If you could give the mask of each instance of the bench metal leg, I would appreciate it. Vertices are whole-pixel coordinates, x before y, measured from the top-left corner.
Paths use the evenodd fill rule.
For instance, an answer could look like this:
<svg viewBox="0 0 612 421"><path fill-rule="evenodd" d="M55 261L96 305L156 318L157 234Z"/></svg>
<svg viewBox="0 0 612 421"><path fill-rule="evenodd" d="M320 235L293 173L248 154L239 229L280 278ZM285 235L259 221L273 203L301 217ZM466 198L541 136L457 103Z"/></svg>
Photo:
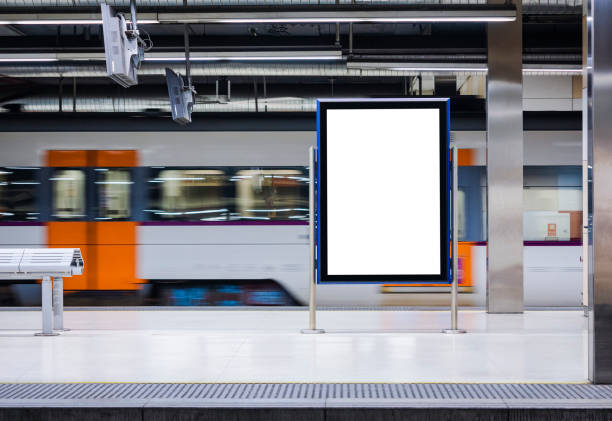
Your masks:
<svg viewBox="0 0 612 421"><path fill-rule="evenodd" d="M51 278L48 276L43 277L41 288L42 290L42 332L34 334L37 336L55 336L59 333L54 333L52 327L53 323L52 316L52 289Z"/></svg>
<svg viewBox="0 0 612 421"><path fill-rule="evenodd" d="M66 331L70 329L64 328L63 320L64 306L63 302L64 298L63 293L63 277L55 277L53 280L53 329L57 331Z"/></svg>

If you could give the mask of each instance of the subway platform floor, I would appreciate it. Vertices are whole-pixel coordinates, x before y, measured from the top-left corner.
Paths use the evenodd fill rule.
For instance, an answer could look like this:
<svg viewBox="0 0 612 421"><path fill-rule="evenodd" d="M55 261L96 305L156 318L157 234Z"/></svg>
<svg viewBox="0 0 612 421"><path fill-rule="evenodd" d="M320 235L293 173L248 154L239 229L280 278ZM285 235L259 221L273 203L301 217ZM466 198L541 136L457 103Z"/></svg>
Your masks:
<svg viewBox="0 0 612 421"><path fill-rule="evenodd" d="M448 335L440 332L450 324L449 311L327 310L318 312L318 327L325 329L326 334L308 335L299 332L308 325L308 311L299 309L246 309L236 310L203 309L199 310L69 310L65 312L65 326L71 330L54 337L35 337L41 326L41 311L0 311L0 353L2 360L0 383L130 382L135 383L486 383L587 383L587 320L581 311L528 311L523 314L490 315L481 310L466 310L459 313L459 325L469 332L463 335Z"/></svg>

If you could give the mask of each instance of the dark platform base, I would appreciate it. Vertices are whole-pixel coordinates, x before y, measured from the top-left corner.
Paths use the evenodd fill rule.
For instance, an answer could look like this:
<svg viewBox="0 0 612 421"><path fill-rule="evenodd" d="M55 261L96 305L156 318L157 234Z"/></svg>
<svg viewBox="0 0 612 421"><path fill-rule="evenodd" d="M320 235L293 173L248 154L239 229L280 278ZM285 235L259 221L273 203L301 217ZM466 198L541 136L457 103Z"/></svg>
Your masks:
<svg viewBox="0 0 612 421"><path fill-rule="evenodd" d="M106 384L87 383L83 384L0 384L0 421L53 421L58 420L91 421L243 421L391 421L412 420L435 421L529 421L534 420L567 421L612 421L612 386L564 384Z"/></svg>

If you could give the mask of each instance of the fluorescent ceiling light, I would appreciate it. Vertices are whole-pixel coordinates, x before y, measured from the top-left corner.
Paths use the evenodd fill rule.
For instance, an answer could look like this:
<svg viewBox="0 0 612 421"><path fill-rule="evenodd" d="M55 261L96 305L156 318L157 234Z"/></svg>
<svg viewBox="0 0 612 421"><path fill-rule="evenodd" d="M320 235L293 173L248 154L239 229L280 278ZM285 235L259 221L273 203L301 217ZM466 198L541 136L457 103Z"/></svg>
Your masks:
<svg viewBox="0 0 612 421"><path fill-rule="evenodd" d="M226 12L175 12L141 13L138 22L144 24L171 23L239 23L348 23L352 22L361 23L414 22L506 22L516 20L516 9L499 9L483 8L475 10L467 8L462 10L420 10L416 9L402 10L399 5L397 11L390 8L363 7L353 10L346 8L342 10L290 10L280 11L274 8L255 7L248 11L238 9ZM99 13L21 13L19 14L0 14L0 25L75 25L102 24Z"/></svg>
<svg viewBox="0 0 612 421"><path fill-rule="evenodd" d="M523 73L560 73L565 74L569 73L574 74L582 74L584 70L580 67L556 68L552 67L548 68L540 68L526 67L522 69Z"/></svg>
<svg viewBox="0 0 612 421"><path fill-rule="evenodd" d="M235 56L213 57L196 57L194 58L190 57L190 61L196 62L205 61L279 61L318 60L339 60L343 57L323 56L282 56L260 56L256 57L248 56ZM149 58L145 57L144 61L163 61L161 62L170 61L185 61L185 57L151 57Z"/></svg>
<svg viewBox="0 0 612 421"><path fill-rule="evenodd" d="M102 25L102 19L41 19L39 20L0 20L0 25ZM142 20L138 19L138 24L157 24L160 22L156 20L152 20L144 19ZM128 23L130 22L128 19Z"/></svg>
<svg viewBox="0 0 612 421"><path fill-rule="evenodd" d="M218 52L192 52L190 56L190 61L195 62L238 61L324 61L343 60L342 53L340 50L332 50L324 51L250 51ZM60 52L56 53L26 54L0 54L0 62L40 62L63 61L104 61L105 57L103 53L81 53ZM145 54L144 60L148 62L185 62L185 56L180 53L151 52Z"/></svg>
<svg viewBox="0 0 612 421"><path fill-rule="evenodd" d="M387 67L380 70L404 71L425 72L462 72L485 73L488 71L486 68L478 67Z"/></svg>
<svg viewBox="0 0 612 421"><path fill-rule="evenodd" d="M399 5L397 10L372 6L369 10L362 7L356 9L332 10L288 10L270 9L266 11L253 10L247 11L236 10L224 12L158 13L157 18L161 23L346 23L350 22L363 23L408 22L504 22L516 20L516 9L501 9L483 8L479 10L461 9L450 10L439 9L435 10L403 9Z"/></svg>
<svg viewBox="0 0 612 421"><path fill-rule="evenodd" d="M391 67L384 70L403 71L428 72L455 72L478 73L488 73L488 69L484 68L453 67L452 67ZM523 68L522 73L557 73L564 74L568 73L577 74L582 74L582 69L570 68L566 69L560 68Z"/></svg>
<svg viewBox="0 0 612 421"><path fill-rule="evenodd" d="M340 50L332 50L330 51L253 51L231 52L196 52L190 54L190 61L196 62L205 61L296 61L319 60L340 60L343 58ZM176 53L154 53L145 55L145 61L185 61L185 57Z"/></svg>
<svg viewBox="0 0 612 421"><path fill-rule="evenodd" d="M49 58L25 58L21 59L11 58L0 58L0 62L51 62L58 61L57 59Z"/></svg>
<svg viewBox="0 0 612 421"><path fill-rule="evenodd" d="M487 65L469 64L464 65L466 66L437 64L432 63L412 64L386 63L382 62L349 62L346 67L354 69L373 69L394 71L444 73L444 72L459 73L488 73ZM534 67L533 65L525 65L521 72L526 73L565 74L582 74L582 67L571 65L567 66L561 65L547 67L545 66Z"/></svg>
<svg viewBox="0 0 612 421"><path fill-rule="evenodd" d="M28 54L0 54L0 62L49 62L58 61L56 55L51 53L46 53L34 54L30 53Z"/></svg>
<svg viewBox="0 0 612 421"><path fill-rule="evenodd" d="M301 18L297 17L277 18L234 18L218 19L212 18L206 19L184 20L183 23L222 23L226 24L251 23L352 23L422 23L426 22L431 23L449 23L454 22L458 23L467 22L506 22L515 21L514 17L510 18L502 17L432 17L399 17L323 17Z"/></svg>

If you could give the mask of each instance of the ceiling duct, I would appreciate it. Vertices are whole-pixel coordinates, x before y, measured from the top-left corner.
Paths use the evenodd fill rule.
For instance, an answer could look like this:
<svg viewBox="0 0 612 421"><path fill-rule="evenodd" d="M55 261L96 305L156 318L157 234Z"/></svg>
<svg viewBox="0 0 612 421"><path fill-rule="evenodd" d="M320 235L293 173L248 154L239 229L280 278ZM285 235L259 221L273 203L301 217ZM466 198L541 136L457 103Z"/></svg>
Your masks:
<svg viewBox="0 0 612 421"><path fill-rule="evenodd" d="M278 112L316 112L316 98L284 97L256 98L252 96L232 96L231 101L222 103L214 102L196 103L193 107L193 112L255 112L259 111ZM160 112L171 113L170 102L167 96L145 97L137 97L79 96L74 103L75 112L137 113L148 112ZM10 110L24 112L60 112L59 100L57 96L32 96L19 99L0 107L6 112ZM72 98L64 97L62 101L65 109L72 109Z"/></svg>
<svg viewBox="0 0 612 421"><path fill-rule="evenodd" d="M395 77L421 75L437 75L441 74L460 75L479 73L487 70L483 60L476 62L463 62L469 56L435 56L435 62L372 62L367 60L346 63L342 62L328 62L310 63L294 62L290 63L272 62L196 62L191 64L191 73L192 77L213 76L225 76L229 77L242 76L297 77L303 76L338 77ZM58 61L49 62L19 63L0 62L0 75L15 78L106 77L106 66L102 63L74 61L70 62ZM564 68L568 74L573 74L580 70L581 65L568 65L568 56L557 56L528 54L523 59L529 63L525 68L544 70L548 68L559 70L556 74L563 74ZM178 73L183 69L183 63L144 62L138 72L139 77L150 76L164 76L166 67ZM434 58L434 56L418 56L419 60ZM571 59L579 60L579 56L570 56ZM397 70L405 67L409 65L409 70Z"/></svg>
<svg viewBox="0 0 612 421"><path fill-rule="evenodd" d="M106 3L111 6L118 7L129 7L129 0L30 0L26 2L21 2L14 0L0 0L0 8L19 8L23 9L36 8L88 8L99 7L101 3ZM581 8L584 0L522 0L523 8L545 10L554 9L559 10ZM270 5L270 1L266 0L189 0L189 7L218 6L235 6L246 5L251 6ZM153 7L157 8L164 7L183 7L183 0L138 0L138 7ZM441 0L397 0L392 3L399 5L439 6ZM312 5L312 0L274 0L273 5L288 5L293 6ZM483 5L483 0L451 0L443 2L446 5ZM354 0L318 0L317 4L325 5L340 4L354 4ZM386 0L369 0L368 4L388 4Z"/></svg>

